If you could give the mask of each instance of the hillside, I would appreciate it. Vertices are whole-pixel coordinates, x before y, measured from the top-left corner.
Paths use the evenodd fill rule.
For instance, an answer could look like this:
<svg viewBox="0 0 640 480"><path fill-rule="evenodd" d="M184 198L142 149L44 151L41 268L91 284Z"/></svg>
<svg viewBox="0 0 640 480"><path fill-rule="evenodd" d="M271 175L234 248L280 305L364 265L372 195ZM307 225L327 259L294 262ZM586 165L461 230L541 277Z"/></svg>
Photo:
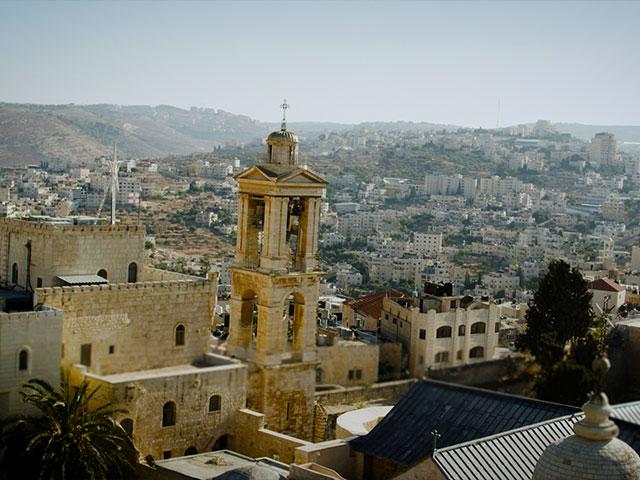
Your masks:
<svg viewBox="0 0 640 480"><path fill-rule="evenodd" d="M125 157L160 157L172 154L184 154L199 151L209 151L220 144L252 141L264 136L270 131L270 126L241 115L235 115L221 110L192 108L188 110L167 106L67 105L33 105L0 103L0 166L38 163L42 160L57 160L79 162L110 153L115 142Z"/></svg>

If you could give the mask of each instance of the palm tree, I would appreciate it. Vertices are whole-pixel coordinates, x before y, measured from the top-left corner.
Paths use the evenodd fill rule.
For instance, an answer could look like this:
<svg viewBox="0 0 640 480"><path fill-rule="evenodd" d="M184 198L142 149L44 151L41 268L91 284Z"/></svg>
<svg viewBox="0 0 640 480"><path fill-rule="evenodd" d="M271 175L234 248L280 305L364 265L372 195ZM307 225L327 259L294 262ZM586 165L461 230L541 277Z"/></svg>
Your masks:
<svg viewBox="0 0 640 480"><path fill-rule="evenodd" d="M16 415L2 423L0 470L9 478L46 480L134 478L138 454L129 436L113 419L113 415L124 411L107 404L91 409L88 404L100 387L90 390L87 381L76 388L70 386L65 378L58 392L45 381L33 379L24 385L21 394L23 402L36 408L42 414L38 416Z"/></svg>

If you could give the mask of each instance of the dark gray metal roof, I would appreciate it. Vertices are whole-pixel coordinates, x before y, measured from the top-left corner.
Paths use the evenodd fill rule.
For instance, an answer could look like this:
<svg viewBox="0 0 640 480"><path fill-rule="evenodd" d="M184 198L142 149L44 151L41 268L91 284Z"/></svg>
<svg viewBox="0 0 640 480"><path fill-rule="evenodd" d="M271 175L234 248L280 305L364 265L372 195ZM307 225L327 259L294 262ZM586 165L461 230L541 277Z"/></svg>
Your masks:
<svg viewBox="0 0 640 480"><path fill-rule="evenodd" d="M441 448L462 443L579 412L579 408L480 389L430 380L418 382L368 435L353 438L350 443L354 450L376 457L383 458L404 466L413 465L433 454L433 431L437 430L440 435L436 445Z"/></svg>
<svg viewBox="0 0 640 480"><path fill-rule="evenodd" d="M439 450L434 454L433 459L448 480L530 480L538 460L547 446L556 441L574 434L573 424L583 417L583 413L567 416L461 444ZM620 430L619 439L624 441L640 454L640 426L622 420L614 419ZM619 407L614 406L614 415L617 415Z"/></svg>

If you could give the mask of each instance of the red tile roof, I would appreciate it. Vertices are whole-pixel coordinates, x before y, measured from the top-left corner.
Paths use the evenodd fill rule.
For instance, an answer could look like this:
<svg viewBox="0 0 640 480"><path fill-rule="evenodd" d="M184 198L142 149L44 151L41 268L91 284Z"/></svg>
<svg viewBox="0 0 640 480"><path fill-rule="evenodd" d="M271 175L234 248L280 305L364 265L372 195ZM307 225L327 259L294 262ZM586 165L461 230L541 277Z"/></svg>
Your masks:
<svg viewBox="0 0 640 480"><path fill-rule="evenodd" d="M347 303L353 310L373 318L379 319L382 311L383 300L385 297L396 298L404 296L402 292L392 289L390 289L385 291L367 295L351 301Z"/></svg>
<svg viewBox="0 0 640 480"><path fill-rule="evenodd" d="M614 281L608 278L601 278L590 283L588 288L591 290L607 291L612 292L620 292L625 290L624 288Z"/></svg>

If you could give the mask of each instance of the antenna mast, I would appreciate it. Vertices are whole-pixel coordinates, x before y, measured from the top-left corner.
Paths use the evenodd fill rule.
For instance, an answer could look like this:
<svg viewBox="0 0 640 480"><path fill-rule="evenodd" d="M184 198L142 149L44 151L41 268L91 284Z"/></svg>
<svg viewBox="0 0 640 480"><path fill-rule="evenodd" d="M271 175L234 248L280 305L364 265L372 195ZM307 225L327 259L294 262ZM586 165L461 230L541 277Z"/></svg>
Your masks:
<svg viewBox="0 0 640 480"><path fill-rule="evenodd" d="M111 169L111 211L110 222L112 225L116 225L116 194L118 186L118 169L117 150L117 146L118 145L114 144L114 156L112 160L110 165Z"/></svg>

